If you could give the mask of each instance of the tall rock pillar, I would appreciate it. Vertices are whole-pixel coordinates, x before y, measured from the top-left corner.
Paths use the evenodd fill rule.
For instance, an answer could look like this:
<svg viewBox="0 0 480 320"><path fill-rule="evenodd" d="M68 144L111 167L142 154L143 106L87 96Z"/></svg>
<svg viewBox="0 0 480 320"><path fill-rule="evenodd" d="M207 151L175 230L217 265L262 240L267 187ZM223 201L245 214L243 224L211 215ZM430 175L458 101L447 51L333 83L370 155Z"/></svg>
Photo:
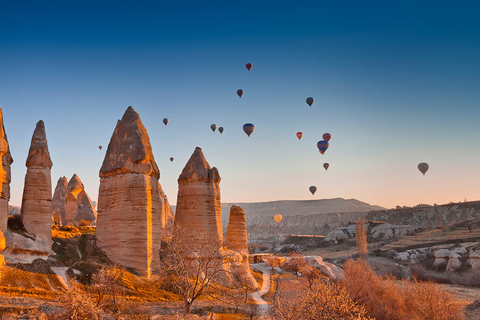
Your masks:
<svg viewBox="0 0 480 320"><path fill-rule="evenodd" d="M39 121L33 134L28 156L26 162L27 169L22 200L21 211L22 218L26 229L29 233L41 237L50 247L52 242L52 197L51 168L53 164L50 158L46 136L44 122Z"/></svg>
<svg viewBox="0 0 480 320"><path fill-rule="evenodd" d="M1 122L4 138L7 144L7 151L1 156L2 162L2 168L5 173L5 178L3 179L1 192L0 197L0 230L7 230L8 212L8 205L10 198L10 193L11 171L11 164L13 163L13 159L11 155L7 137L4 127L3 120L3 116Z"/></svg>
<svg viewBox="0 0 480 320"><path fill-rule="evenodd" d="M150 276L152 268L158 259L162 236L168 231L164 228L172 223L173 217L173 212L159 184L159 171L154 159L150 142L147 131L143 125L138 114L133 108L129 107L123 116L118 122L109 144L103 164L100 170L100 182L97 211L97 245L113 261L135 270L143 275Z"/></svg>
<svg viewBox="0 0 480 320"><path fill-rule="evenodd" d="M206 237L220 243L223 241L223 236L221 215L220 191L219 184L221 179L216 167L211 168L203 154L201 148L197 147L187 163L178 179L179 188L178 193L175 220L175 224L191 233L192 235Z"/></svg>
<svg viewBox="0 0 480 320"><path fill-rule="evenodd" d="M68 182L67 178L65 176L58 179L52 200L52 219L56 225L65 225L66 215L65 201Z"/></svg>

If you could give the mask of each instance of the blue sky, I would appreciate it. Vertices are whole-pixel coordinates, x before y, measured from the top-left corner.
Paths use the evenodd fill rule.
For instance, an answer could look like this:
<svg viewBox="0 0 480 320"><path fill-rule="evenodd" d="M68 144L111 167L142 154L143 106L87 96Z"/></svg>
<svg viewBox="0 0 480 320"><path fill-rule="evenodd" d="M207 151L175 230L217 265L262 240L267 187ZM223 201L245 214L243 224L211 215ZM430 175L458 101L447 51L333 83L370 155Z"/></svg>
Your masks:
<svg viewBox="0 0 480 320"><path fill-rule="evenodd" d="M52 159L52 183L54 188L59 177L77 173L93 201L97 197L99 181L98 172L116 122L131 104L139 114L149 133L154 153L161 172L160 182L172 203L176 202L177 178L195 147L201 146L210 165L218 167L221 177L222 202L250 202L286 199L354 198L387 207L479 199L480 169L480 127L480 5L474 1L401 1L393 4L385 1L359 1L232 2L100 1L0 1L0 101L14 162L12 169L12 204L20 205L29 143L37 120L44 120ZM315 146L325 131L332 134L329 150L321 156ZM255 131L249 139L241 128L245 122L255 123ZM424 178L417 169L417 163L426 161L431 167ZM225 127L223 135L209 130L212 123ZM318 190L314 197L308 192L309 185L316 185ZM309 95L316 99L311 108L304 102ZM240 87L246 91L241 100L235 93ZM300 142L295 135L298 130L305 134ZM247 62L254 64L251 72L244 69ZM322 166L325 161L331 163L327 173ZM164 117L171 119L167 127L161 123Z"/></svg>

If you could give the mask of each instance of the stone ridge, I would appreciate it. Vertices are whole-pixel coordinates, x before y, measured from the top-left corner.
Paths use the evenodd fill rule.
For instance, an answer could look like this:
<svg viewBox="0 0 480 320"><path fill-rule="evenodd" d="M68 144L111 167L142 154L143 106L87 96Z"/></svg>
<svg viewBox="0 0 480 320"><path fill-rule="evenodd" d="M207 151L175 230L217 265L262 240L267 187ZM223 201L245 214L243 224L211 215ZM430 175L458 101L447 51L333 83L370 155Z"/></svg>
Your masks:
<svg viewBox="0 0 480 320"><path fill-rule="evenodd" d="M100 170L99 177L105 177L125 173L136 173L145 174L159 178L159 170L155 162L150 142L147 131L143 125L137 112L130 106L126 111L121 120L119 120L110 141L104 161Z"/></svg>
<svg viewBox="0 0 480 320"><path fill-rule="evenodd" d="M32 137L31 144L26 162L26 167L37 166L51 168L53 164L51 160L48 148L44 123L42 120L37 122L35 130Z"/></svg>
<svg viewBox="0 0 480 320"><path fill-rule="evenodd" d="M183 181L191 180L200 181L200 180L207 181L211 181L220 182L221 179L217 168L215 167L211 168L206 160L200 147L196 147L194 152L185 166L181 174L178 179L178 182Z"/></svg>

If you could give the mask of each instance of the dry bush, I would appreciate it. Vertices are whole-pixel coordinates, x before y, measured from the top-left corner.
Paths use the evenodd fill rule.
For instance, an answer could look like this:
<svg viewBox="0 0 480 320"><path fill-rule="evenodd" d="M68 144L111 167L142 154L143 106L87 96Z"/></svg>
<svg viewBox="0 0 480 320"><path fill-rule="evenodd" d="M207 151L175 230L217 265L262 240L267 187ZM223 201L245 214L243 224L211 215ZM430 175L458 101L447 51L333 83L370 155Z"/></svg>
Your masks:
<svg viewBox="0 0 480 320"><path fill-rule="evenodd" d="M480 287L480 270L475 270L471 269L467 271L462 273L455 273L450 275L450 279L451 283L456 284L462 285L470 287Z"/></svg>
<svg viewBox="0 0 480 320"><path fill-rule="evenodd" d="M345 263L344 272L345 279L342 283L346 291L354 301L364 306L368 313L370 315L378 320L389 320L404 319L407 311L404 302L403 297L396 287L395 282L391 279L384 279L378 276L370 267L366 261L362 260L357 261L349 260Z"/></svg>
<svg viewBox="0 0 480 320"><path fill-rule="evenodd" d="M459 305L455 303L451 295L437 284L429 282L404 282L405 298L405 303L411 316L419 320L461 320L465 319L463 315L462 309Z"/></svg>
<svg viewBox="0 0 480 320"><path fill-rule="evenodd" d="M57 301L59 305L64 311L63 313L55 315L53 319L58 320L68 319L73 320L94 319L92 320L101 319L102 311L100 307L96 305L89 295L72 279L70 283L71 287L69 290L65 290L63 294L59 295Z"/></svg>
<svg viewBox="0 0 480 320"><path fill-rule="evenodd" d="M378 276L370 267L367 262L362 260L358 261L348 260L345 265L344 272L345 279L342 283L348 293L354 301L360 303L365 307L369 315L379 320L386 319L393 319L444 320L448 319L455 320L464 319L461 308L454 301L450 294L438 285L428 282L422 282L415 280L412 282L404 281L401 286L391 278Z"/></svg>
<svg viewBox="0 0 480 320"><path fill-rule="evenodd" d="M294 271L298 278L300 271L306 269L306 262L304 256L301 254L291 251L288 256L288 258L284 266L284 269Z"/></svg>
<svg viewBox="0 0 480 320"><path fill-rule="evenodd" d="M307 320L355 319L357 320L370 319L366 316L366 312L363 307L353 302L344 289L332 282L326 276L320 276L311 287L311 289L306 286L297 286L296 290L281 290L275 298L272 304L271 319L280 320L296 320L300 319Z"/></svg>

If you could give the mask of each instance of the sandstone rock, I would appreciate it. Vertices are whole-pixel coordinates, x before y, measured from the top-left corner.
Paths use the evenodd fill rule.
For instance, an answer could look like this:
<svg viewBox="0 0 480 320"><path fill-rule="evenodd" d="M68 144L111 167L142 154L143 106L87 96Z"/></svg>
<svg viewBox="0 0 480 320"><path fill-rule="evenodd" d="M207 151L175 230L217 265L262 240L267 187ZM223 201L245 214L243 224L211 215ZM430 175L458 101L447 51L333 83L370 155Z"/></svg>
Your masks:
<svg viewBox="0 0 480 320"><path fill-rule="evenodd" d="M50 245L46 243L43 239L37 236L29 238L5 229L3 232L4 237L3 241L0 245L0 250L3 248L1 255L4 259L5 263L12 265L17 263L30 264L36 259L47 259L49 254L51 253Z"/></svg>
<svg viewBox="0 0 480 320"><path fill-rule="evenodd" d="M65 206L67 185L68 185L68 181L66 177L60 177L57 183L52 200L52 218L55 224L60 225L64 225L66 218L66 210Z"/></svg>
<svg viewBox="0 0 480 320"><path fill-rule="evenodd" d="M197 147L184 168L178 180L179 188L177 199L175 222L182 229L189 230L192 234L219 242L223 241L219 184L221 179L216 167L211 168L203 154L201 148Z"/></svg>
<svg viewBox="0 0 480 320"><path fill-rule="evenodd" d="M230 215L227 233L227 237L226 241L228 249L237 252L239 256L237 260L233 262L231 268L233 273L238 275L242 280L245 283L251 288L257 288L258 284L250 272L249 258L249 254L247 242L248 241L247 234L245 214L244 210L241 207L233 205L230 210Z"/></svg>
<svg viewBox="0 0 480 320"><path fill-rule="evenodd" d="M468 261L472 268L472 269L476 270L480 270L480 250L476 250L471 253L470 253Z"/></svg>
<svg viewBox="0 0 480 320"><path fill-rule="evenodd" d="M71 224L77 226L81 225L85 225L92 226L96 225L97 213L91 200L87 194L83 189L77 196L77 204L74 216Z"/></svg>
<svg viewBox="0 0 480 320"><path fill-rule="evenodd" d="M4 134L5 141L7 141L7 152L2 155L2 167L5 172L5 179L3 180L1 192L0 197L0 230L7 230L8 210L8 203L10 199L10 193L11 171L11 164L13 163L13 159L11 155L6 133L4 128L3 121L2 117L2 126Z"/></svg>
<svg viewBox="0 0 480 320"><path fill-rule="evenodd" d="M460 257L461 259L461 254L457 252L450 252L449 256L448 257L448 262L446 268L447 271L454 271L460 268L462 264L461 265Z"/></svg>
<svg viewBox="0 0 480 320"><path fill-rule="evenodd" d="M27 231L31 234L36 235L43 239L49 245L51 245L52 227L52 197L51 172L52 162L50 158L44 125L43 121L39 121L33 134L30 148L26 163L27 169L22 200L21 211L23 222Z"/></svg>
<svg viewBox="0 0 480 320"><path fill-rule="evenodd" d="M162 237L167 234L166 226L172 225L173 213L163 192L158 181L159 171L154 159L147 131L143 125L138 114L133 108L129 107L122 118L118 122L108 147L104 161L99 173L100 181L98 204L97 227L96 231L98 247L105 252L113 262L121 264L138 272L143 275L150 276L152 268L157 261Z"/></svg>
<svg viewBox="0 0 480 320"><path fill-rule="evenodd" d="M450 255L450 251L447 249L439 249L434 252L434 256L435 258L433 266L436 267L442 267L447 265L448 264L448 260Z"/></svg>
<svg viewBox="0 0 480 320"><path fill-rule="evenodd" d="M322 273L334 280L342 280L344 279L343 270L339 267L331 263L323 261L323 259L319 256L304 256L306 264L312 267L318 268Z"/></svg>

